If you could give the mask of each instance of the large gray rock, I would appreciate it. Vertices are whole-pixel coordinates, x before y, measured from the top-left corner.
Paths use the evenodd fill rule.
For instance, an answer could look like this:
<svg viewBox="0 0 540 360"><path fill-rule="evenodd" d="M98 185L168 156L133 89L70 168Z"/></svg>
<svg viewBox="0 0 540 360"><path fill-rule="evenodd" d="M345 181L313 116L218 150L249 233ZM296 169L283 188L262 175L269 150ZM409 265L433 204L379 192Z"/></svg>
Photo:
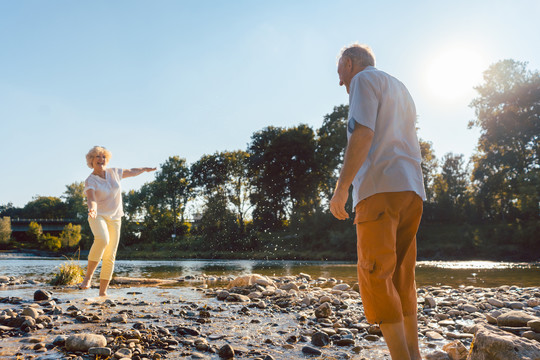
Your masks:
<svg viewBox="0 0 540 360"><path fill-rule="evenodd" d="M68 337L65 344L67 351L78 351L87 352L90 348L97 347L106 347L107 343L106 339L103 335L89 334L76 334Z"/></svg>
<svg viewBox="0 0 540 360"><path fill-rule="evenodd" d="M471 350L467 360L536 360L540 359L540 343L522 338L499 330L494 331L484 327L478 327L475 337L471 346Z"/></svg>
<svg viewBox="0 0 540 360"><path fill-rule="evenodd" d="M528 322L532 320L537 320L537 318L525 312L521 311L510 311L497 317L497 326L522 327L526 327Z"/></svg>

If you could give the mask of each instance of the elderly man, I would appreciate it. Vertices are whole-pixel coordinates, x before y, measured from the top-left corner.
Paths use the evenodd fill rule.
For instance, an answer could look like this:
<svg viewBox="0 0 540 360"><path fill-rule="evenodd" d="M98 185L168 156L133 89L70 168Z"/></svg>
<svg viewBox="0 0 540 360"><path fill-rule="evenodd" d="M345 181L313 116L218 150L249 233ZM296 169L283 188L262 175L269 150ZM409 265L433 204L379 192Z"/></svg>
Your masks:
<svg viewBox="0 0 540 360"><path fill-rule="evenodd" d="M361 295L367 321L379 324L393 360L421 359L418 342L417 308L415 276L416 250L416 233L420 222L425 196L421 168L421 155L415 127L416 115L415 105L406 87L397 79L375 68L374 54L368 46L354 44L343 49L338 64L339 85L345 85L349 98L349 110L347 131L348 141L343 164L330 206L331 213L338 219L345 221L349 216L345 209L349 187L353 185L353 204L357 234L358 274Z"/></svg>

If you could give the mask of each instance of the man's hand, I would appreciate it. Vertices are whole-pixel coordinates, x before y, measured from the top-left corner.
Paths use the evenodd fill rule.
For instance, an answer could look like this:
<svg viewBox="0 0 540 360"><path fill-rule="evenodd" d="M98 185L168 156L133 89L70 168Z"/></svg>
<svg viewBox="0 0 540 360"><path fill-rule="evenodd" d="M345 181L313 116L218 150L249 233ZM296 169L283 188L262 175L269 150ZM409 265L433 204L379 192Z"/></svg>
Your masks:
<svg viewBox="0 0 540 360"><path fill-rule="evenodd" d="M345 205L348 198L348 189L336 188L334 192L333 196L330 202L330 211L337 219L341 220L345 220L349 218L349 214L345 211Z"/></svg>

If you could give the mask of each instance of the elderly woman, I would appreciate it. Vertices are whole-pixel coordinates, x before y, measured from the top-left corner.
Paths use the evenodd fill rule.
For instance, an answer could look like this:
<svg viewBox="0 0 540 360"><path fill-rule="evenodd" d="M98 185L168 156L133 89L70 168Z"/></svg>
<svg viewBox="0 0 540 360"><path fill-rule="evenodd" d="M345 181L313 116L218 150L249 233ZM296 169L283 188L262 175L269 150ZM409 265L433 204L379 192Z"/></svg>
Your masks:
<svg viewBox="0 0 540 360"><path fill-rule="evenodd" d="M83 281L79 286L82 290L90 288L93 275L99 263L103 259L100 277L99 296L107 296L107 290L113 273L115 258L120 236L121 218L123 214L121 187L120 181L124 178L136 176L142 173L156 170L156 168L135 168L131 169L107 168L112 153L103 147L95 146L86 154L87 165L93 170L85 182L85 191L88 207L88 221L94 237L94 241L88 256L88 265L86 275Z"/></svg>

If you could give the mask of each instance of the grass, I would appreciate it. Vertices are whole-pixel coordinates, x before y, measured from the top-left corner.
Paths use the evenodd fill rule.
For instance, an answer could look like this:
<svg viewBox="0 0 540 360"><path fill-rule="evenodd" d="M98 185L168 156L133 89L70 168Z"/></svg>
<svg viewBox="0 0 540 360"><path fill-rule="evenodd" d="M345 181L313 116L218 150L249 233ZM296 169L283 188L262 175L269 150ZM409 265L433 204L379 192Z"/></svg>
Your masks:
<svg viewBox="0 0 540 360"><path fill-rule="evenodd" d="M68 261L62 264L52 280L50 282L51 285L74 285L78 284L82 282L84 277L84 270L79 264L79 258L75 259L70 259L66 257Z"/></svg>

